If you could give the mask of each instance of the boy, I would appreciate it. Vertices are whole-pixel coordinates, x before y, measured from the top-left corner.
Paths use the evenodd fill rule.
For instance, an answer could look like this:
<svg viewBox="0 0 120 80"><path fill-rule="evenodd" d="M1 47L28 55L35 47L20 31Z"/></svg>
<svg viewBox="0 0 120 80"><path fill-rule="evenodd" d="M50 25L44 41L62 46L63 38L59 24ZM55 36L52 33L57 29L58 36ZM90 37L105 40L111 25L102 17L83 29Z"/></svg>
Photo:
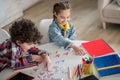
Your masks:
<svg viewBox="0 0 120 80"><path fill-rule="evenodd" d="M30 20L24 19L20 19L22 20L17 21L14 23L12 25L9 30L11 38L9 39L8 39L1 44L0 45L0 62L1 66L3 64L7 64L7 66L9 66L15 69L17 69L22 66L26 66L30 63L35 62L39 62L44 61L44 63L47 68L48 69L51 64L51 61L49 57L47 52L42 50L40 50L37 48L35 48L35 44L39 44L42 37L42 36L36 27L34 23Z"/></svg>

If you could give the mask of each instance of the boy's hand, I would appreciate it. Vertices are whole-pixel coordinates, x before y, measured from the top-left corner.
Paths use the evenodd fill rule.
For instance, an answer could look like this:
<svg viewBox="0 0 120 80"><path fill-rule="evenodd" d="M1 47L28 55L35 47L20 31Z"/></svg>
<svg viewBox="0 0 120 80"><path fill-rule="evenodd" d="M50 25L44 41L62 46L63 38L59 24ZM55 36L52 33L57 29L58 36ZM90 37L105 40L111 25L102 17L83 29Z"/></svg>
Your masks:
<svg viewBox="0 0 120 80"><path fill-rule="evenodd" d="M43 60L45 66L47 69L48 72L50 69L51 64L52 62L50 58L46 53L43 58L44 62Z"/></svg>

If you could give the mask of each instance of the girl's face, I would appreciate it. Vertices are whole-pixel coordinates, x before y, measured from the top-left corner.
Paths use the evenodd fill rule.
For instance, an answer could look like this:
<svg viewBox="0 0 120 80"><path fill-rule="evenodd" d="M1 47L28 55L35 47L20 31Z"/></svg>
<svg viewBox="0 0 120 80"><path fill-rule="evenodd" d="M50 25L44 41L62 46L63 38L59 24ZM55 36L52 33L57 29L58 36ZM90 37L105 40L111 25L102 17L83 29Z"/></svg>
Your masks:
<svg viewBox="0 0 120 80"><path fill-rule="evenodd" d="M61 10L60 13L56 14L55 12L56 19L60 24L65 25L67 22L68 21L70 20L70 9L65 9L67 10Z"/></svg>
<svg viewBox="0 0 120 80"><path fill-rule="evenodd" d="M25 51L26 51L35 46L35 44L33 43L25 43L27 42L23 43L17 42L17 46L18 45Z"/></svg>

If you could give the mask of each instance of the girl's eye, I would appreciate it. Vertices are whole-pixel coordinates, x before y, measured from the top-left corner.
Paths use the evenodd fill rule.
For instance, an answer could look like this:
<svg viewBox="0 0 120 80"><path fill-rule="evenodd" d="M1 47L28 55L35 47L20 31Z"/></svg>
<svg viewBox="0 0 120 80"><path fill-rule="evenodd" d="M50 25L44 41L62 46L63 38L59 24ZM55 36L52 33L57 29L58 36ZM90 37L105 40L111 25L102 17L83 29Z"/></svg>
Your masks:
<svg viewBox="0 0 120 80"><path fill-rule="evenodd" d="M69 19L71 17L69 16L66 18Z"/></svg>
<svg viewBox="0 0 120 80"><path fill-rule="evenodd" d="M59 18L64 19L69 19L70 17L71 16L66 17L66 18L62 16Z"/></svg>
<svg viewBox="0 0 120 80"><path fill-rule="evenodd" d="M61 16L60 18L62 19L66 19L65 18Z"/></svg>

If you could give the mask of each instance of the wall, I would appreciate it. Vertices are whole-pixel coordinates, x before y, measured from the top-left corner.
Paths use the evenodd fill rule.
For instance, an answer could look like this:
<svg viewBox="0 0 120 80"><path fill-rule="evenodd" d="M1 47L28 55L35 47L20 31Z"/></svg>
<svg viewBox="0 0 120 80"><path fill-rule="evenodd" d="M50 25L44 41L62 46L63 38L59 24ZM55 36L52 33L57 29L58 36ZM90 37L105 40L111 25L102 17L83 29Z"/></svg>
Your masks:
<svg viewBox="0 0 120 80"><path fill-rule="evenodd" d="M23 11L25 10L34 4L42 0L0 0L0 28L1 28L9 24L15 20L23 15Z"/></svg>

